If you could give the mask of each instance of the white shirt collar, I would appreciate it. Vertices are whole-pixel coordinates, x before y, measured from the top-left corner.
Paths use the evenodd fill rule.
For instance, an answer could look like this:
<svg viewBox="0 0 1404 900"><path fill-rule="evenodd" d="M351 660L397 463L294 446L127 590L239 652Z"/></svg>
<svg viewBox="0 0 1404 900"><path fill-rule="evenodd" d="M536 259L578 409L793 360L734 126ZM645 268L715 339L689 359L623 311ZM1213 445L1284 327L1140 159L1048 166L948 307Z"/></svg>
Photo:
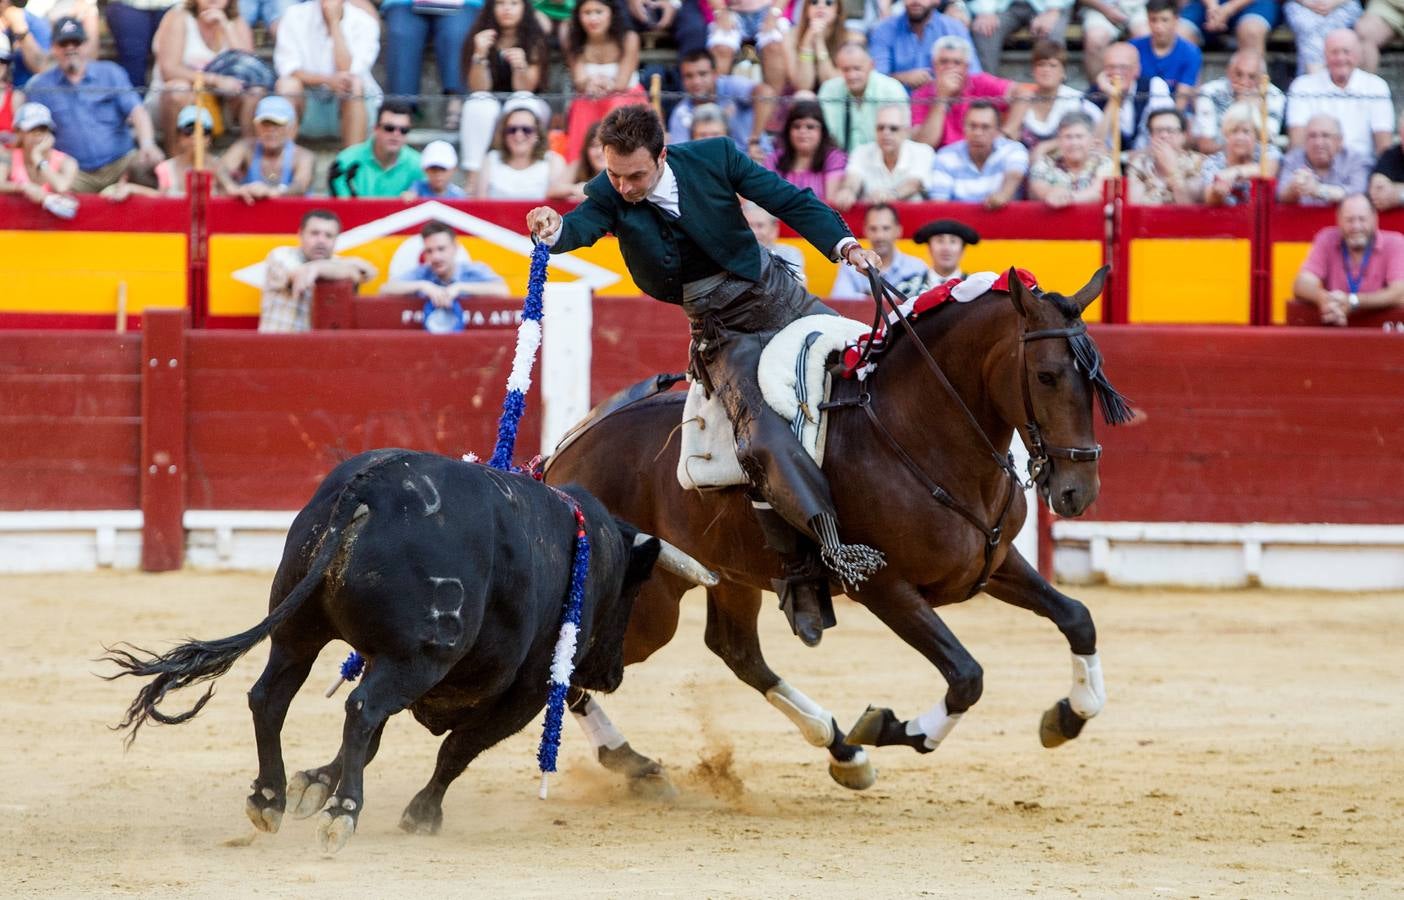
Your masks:
<svg viewBox="0 0 1404 900"><path fill-rule="evenodd" d="M676 177L671 167L665 160L661 177L646 199L654 204L676 216L680 216L679 195L679 189Z"/></svg>

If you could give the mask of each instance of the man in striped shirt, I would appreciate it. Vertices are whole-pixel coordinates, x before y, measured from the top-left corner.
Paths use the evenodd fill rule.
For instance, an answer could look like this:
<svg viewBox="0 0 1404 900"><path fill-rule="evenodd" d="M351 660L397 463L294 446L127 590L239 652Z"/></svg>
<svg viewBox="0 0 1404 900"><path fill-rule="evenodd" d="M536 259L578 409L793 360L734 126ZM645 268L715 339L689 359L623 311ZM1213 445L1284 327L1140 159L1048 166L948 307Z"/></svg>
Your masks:
<svg viewBox="0 0 1404 900"><path fill-rule="evenodd" d="M989 100L976 100L971 103L965 115L963 126L964 139L941 148L937 153L928 186L928 198L935 201L981 203L988 209L998 209L1017 198L1029 165L1028 151L1022 143L1002 136L999 130L1000 118L998 108Z"/></svg>

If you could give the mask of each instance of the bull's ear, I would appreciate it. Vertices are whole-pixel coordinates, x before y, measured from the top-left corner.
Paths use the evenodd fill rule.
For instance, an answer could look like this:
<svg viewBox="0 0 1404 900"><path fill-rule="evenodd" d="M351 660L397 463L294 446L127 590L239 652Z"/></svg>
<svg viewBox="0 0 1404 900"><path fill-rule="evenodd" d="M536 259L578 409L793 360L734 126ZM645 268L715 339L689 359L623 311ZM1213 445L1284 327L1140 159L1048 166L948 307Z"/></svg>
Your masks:
<svg viewBox="0 0 1404 900"><path fill-rule="evenodd" d="M1020 279L1015 268L1011 266L1006 275L1009 295L1014 307L1022 318L1029 318L1028 308L1026 304L1030 297L1026 287Z"/></svg>
<svg viewBox="0 0 1404 900"><path fill-rule="evenodd" d="M1110 266L1104 265L1096 271L1087 284L1082 287L1071 299L1078 307L1080 311L1085 311L1088 306L1101 295Z"/></svg>

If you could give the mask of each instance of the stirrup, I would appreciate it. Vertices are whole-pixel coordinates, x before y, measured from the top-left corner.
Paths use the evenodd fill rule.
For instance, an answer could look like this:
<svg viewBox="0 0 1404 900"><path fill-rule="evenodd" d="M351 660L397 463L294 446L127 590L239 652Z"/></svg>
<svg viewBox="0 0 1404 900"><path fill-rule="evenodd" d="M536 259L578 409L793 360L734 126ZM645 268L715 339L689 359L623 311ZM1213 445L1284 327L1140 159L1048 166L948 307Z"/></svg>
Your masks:
<svg viewBox="0 0 1404 900"><path fill-rule="evenodd" d="M772 579L773 589L778 596L780 608L785 615L793 633L808 646L816 646L819 642L823 631L835 626L837 622L827 579L821 572L813 575ZM805 594L810 594L813 602L806 602L800 599ZM816 616L819 622L812 621Z"/></svg>
<svg viewBox="0 0 1404 900"><path fill-rule="evenodd" d="M831 516L823 514L813 517L811 523L820 540L820 560L843 584L846 589L856 588L886 565L885 555L881 552L865 544L843 544L838 540L836 520Z"/></svg>

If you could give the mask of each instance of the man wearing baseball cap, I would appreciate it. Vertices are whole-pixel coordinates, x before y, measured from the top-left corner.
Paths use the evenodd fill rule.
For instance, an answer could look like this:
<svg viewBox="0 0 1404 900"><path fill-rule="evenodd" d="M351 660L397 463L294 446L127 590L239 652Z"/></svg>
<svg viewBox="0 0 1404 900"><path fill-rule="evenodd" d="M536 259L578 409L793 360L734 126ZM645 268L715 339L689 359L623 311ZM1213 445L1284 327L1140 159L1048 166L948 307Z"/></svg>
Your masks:
<svg viewBox="0 0 1404 900"><path fill-rule="evenodd" d="M314 158L312 152L294 143L293 136L296 125L295 109L285 97L270 95L262 98L256 106L253 118L253 135L241 139L225 153L216 171L216 177L224 191L249 203L276 197L305 195L313 177Z"/></svg>
<svg viewBox="0 0 1404 900"><path fill-rule="evenodd" d="M78 193L96 193L132 174L145 181L164 157L155 143L152 120L123 69L110 61L88 61L81 48L88 37L80 21L66 16L55 23L53 39L55 66L31 78L26 90L30 100L41 102L51 110L55 126L56 147L76 159L80 171L72 188Z"/></svg>
<svg viewBox="0 0 1404 900"><path fill-rule="evenodd" d="M980 243L980 236L972 227L953 219L939 219L923 225L914 235L914 242L927 245L937 285L953 278L964 278L965 274L960 266L965 247Z"/></svg>
<svg viewBox="0 0 1404 900"><path fill-rule="evenodd" d="M421 153L420 165L425 177L417 181L401 197L407 201L418 199L465 199L468 195L463 188L453 183L453 177L458 164L458 156L452 145L445 141L437 140L429 143Z"/></svg>

